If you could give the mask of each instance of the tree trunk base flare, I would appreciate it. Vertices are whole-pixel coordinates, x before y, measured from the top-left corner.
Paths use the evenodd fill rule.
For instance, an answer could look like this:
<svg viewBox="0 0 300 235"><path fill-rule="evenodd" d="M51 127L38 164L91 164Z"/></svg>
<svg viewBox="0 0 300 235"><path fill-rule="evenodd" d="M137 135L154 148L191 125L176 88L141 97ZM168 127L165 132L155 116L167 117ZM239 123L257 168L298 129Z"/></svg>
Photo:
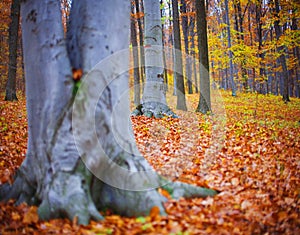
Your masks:
<svg viewBox="0 0 300 235"><path fill-rule="evenodd" d="M33 182L29 182L25 177L20 174L21 170L18 170L15 176L15 179L13 184L7 183L0 186L0 201L7 201L11 199L15 199L15 204L18 205L24 202L28 203L30 205L34 205L38 204L38 202L34 196L35 195L36 187Z"/></svg>
<svg viewBox="0 0 300 235"><path fill-rule="evenodd" d="M18 99L15 92L6 92L5 101L17 101Z"/></svg>
<svg viewBox="0 0 300 235"><path fill-rule="evenodd" d="M51 182L46 187L41 195L41 198L37 199L38 190L38 186L30 185L24 175L17 173L13 186L8 183L0 186L0 201L6 201L13 198L17 200L17 205L23 202L38 206L38 212L40 219L45 220L56 218L66 218L73 220L76 216L78 224L87 224L92 220L98 221L105 218L98 211L104 211L108 209L119 215L132 217L147 216L153 207L158 207L162 216L167 215L164 208L164 204L168 199L159 193L157 189L152 189L141 191L122 190L104 183L90 173L80 159L73 171L60 171L53 175ZM161 178L161 188L169 192L170 196L174 199L178 199L182 197L189 198L214 196L220 192L215 190L196 186L181 182L171 182L165 179Z"/></svg>
<svg viewBox="0 0 300 235"><path fill-rule="evenodd" d="M202 93L200 93L200 101L197 107L196 112L201 112L202 114L206 114L210 111L211 111Z"/></svg>
<svg viewBox="0 0 300 235"><path fill-rule="evenodd" d="M139 116L143 115L150 118L153 117L158 118L162 118L165 116L171 117L174 118L178 118L178 116L166 105L162 103L156 102L147 102L137 106L133 112L130 114L133 116Z"/></svg>
<svg viewBox="0 0 300 235"><path fill-rule="evenodd" d="M79 224L89 224L90 219L97 220L102 220L103 218L98 211L92 199L90 191L90 186L92 175L87 169L81 160L79 160L74 170L70 172L61 171L54 175L52 181L46 190L45 189L46 193L43 197L42 203L39 205L38 212L41 219L47 220L51 218L62 218L66 217L71 220L76 216Z"/></svg>
<svg viewBox="0 0 300 235"><path fill-rule="evenodd" d="M132 191L119 189L103 183L101 181L97 181L93 188L98 188L99 193L99 182L101 185L101 194L97 193L94 193L94 201L96 201L97 207L101 210L109 209L114 213L118 214L122 216L132 217L147 216L150 212L153 207L158 207L161 215L166 215L166 214L163 204L167 199L159 193L157 189L152 189L140 191Z"/></svg>
<svg viewBox="0 0 300 235"><path fill-rule="evenodd" d="M283 95L283 98L282 99L284 102L286 104L291 101L288 95Z"/></svg>

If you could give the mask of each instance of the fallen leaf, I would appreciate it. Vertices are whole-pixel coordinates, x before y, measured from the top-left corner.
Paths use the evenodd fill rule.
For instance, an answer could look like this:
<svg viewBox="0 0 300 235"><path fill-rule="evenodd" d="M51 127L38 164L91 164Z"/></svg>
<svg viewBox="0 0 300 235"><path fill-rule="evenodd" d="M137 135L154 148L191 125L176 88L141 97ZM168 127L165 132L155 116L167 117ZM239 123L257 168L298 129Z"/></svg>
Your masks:
<svg viewBox="0 0 300 235"><path fill-rule="evenodd" d="M40 220L39 219L37 212L37 207L33 206L31 206L27 212L25 214L23 218L23 223L28 224L36 223Z"/></svg>
<svg viewBox="0 0 300 235"><path fill-rule="evenodd" d="M155 220L156 217L159 216L160 212L160 210L158 206L155 206L151 208L150 212L150 216L152 220Z"/></svg>

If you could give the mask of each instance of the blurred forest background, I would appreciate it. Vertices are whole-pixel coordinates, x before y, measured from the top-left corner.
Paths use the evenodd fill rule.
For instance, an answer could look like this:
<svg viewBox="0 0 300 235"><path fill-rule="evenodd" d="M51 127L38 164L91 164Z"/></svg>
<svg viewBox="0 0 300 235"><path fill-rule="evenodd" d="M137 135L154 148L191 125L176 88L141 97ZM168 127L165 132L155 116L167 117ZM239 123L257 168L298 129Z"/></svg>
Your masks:
<svg viewBox="0 0 300 235"><path fill-rule="evenodd" d="M300 42L299 30L300 4L298 0L273 0L269 1L263 0L206 0L206 10L208 30L210 77L221 89L232 90L233 96L238 91L255 92L266 94L270 93L284 96L284 101L289 101L289 97L300 97L300 52L299 48ZM13 8L12 0L2 0L0 6L0 91L5 91L10 69L16 71L16 80L15 84L16 90L24 92L25 88L25 80L23 71L21 30L19 26L17 36L9 37L10 24L13 18L19 17L18 8ZM178 0L179 10L181 48L184 55L190 55L195 58L199 58L198 55L196 17L195 0ZM144 25L143 0L138 0L132 1L131 26L131 40L133 46L143 46L143 29ZM163 43L167 50L173 49L174 37L172 7L172 0L160 0L163 31ZM198 92L199 80L199 66L184 58L183 65L186 80L184 85L188 94ZM16 64L9 61L9 40L17 42L16 53L17 57ZM63 21L65 25L68 19L71 1L67 0L61 0ZM142 50L140 50L138 60L141 67L137 75L140 81L144 80ZM170 86L174 85L172 71L166 71L166 83ZM166 64L172 68L173 60L172 56L164 59ZM132 82L134 73L132 71L131 76ZM15 1L18 5L19 0ZM167 54L172 55L172 52Z"/></svg>

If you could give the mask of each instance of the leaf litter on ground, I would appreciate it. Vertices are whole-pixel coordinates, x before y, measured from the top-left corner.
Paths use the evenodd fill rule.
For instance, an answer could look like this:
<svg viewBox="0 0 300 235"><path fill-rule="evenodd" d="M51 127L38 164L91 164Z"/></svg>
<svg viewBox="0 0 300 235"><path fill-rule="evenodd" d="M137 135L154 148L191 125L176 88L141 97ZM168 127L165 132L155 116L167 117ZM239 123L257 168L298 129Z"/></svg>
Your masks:
<svg viewBox="0 0 300 235"><path fill-rule="evenodd" d="M48 221L38 220L36 207L23 204L16 206L12 200L0 204L0 234L7 234L292 234L300 234L300 99L292 98L289 104L282 103L281 97L271 95L239 94L236 98L231 96L229 92L221 91L226 111L226 122L224 126L224 137L221 143L215 140L212 133L214 126L210 116L193 112L197 106L198 94L187 95L189 112L176 111L181 118L175 119L167 117L159 119L140 117L131 117L137 145L144 156L159 173L172 180L178 180L204 187L214 188L222 192L215 197L172 200L165 190L159 191L169 199L164 205L168 214L161 217L155 207L147 217L129 218L116 215L109 211L100 212L105 215L105 220L100 222L91 221L88 226L78 226L76 220L56 219ZM14 173L22 162L26 154L27 132L25 98L21 96L18 102L4 102L1 94L0 101L0 183L12 182ZM220 145L217 151L208 152L214 144ZM172 108L175 99L169 99L169 103Z"/></svg>

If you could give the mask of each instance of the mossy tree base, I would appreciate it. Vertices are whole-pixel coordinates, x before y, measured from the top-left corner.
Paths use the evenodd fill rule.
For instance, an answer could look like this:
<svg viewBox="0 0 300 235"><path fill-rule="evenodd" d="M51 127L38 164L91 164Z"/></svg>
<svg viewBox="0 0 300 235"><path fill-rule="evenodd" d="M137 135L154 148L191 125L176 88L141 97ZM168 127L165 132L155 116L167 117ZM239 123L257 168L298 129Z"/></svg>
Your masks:
<svg viewBox="0 0 300 235"><path fill-rule="evenodd" d="M166 105L162 103L156 102L148 102L138 105L132 113L132 116L141 116L143 115L150 118L152 117L159 118L166 116L174 118L178 118L178 116Z"/></svg>

